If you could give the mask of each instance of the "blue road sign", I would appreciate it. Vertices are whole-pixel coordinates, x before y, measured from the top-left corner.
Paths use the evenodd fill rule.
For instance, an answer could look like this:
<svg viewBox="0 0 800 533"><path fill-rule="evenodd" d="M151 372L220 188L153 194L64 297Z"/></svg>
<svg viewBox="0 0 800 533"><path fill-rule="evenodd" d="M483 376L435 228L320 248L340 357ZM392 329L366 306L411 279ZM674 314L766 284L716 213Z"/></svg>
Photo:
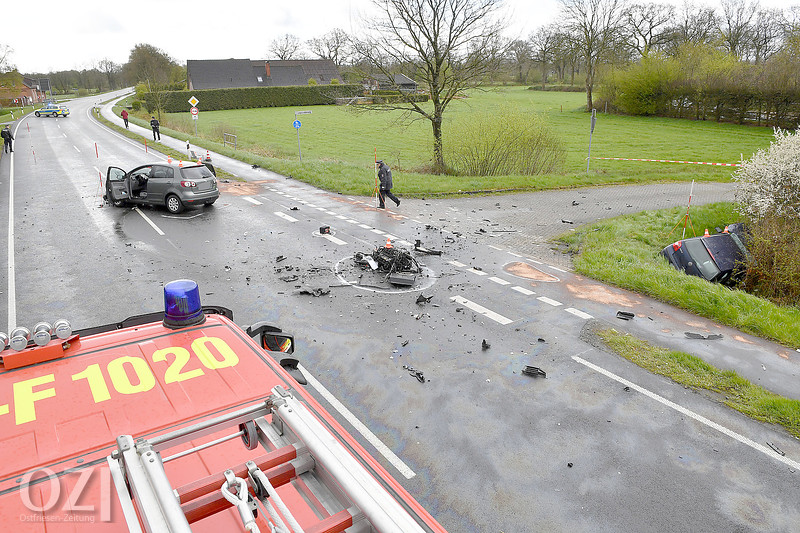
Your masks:
<svg viewBox="0 0 800 533"><path fill-rule="evenodd" d="M293 123L293 125L295 129L299 129L301 127L301 123L300 120L295 120Z"/></svg>

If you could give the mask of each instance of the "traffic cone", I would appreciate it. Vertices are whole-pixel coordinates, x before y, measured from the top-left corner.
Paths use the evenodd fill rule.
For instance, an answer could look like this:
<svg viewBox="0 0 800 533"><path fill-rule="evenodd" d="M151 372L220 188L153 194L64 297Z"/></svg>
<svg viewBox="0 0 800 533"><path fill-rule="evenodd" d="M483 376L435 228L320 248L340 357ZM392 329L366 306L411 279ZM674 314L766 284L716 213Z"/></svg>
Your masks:
<svg viewBox="0 0 800 533"><path fill-rule="evenodd" d="M708 229L706 227L705 231L704 236L710 236Z"/></svg>
<svg viewBox="0 0 800 533"><path fill-rule="evenodd" d="M729 227L727 226L726 225L723 231L723 233L729 233Z"/></svg>
<svg viewBox="0 0 800 533"><path fill-rule="evenodd" d="M171 164L172 162L171 156L168 156L167 162L169 163L167 164Z"/></svg>
<svg viewBox="0 0 800 533"><path fill-rule="evenodd" d="M210 161L211 160L210 156L210 153L207 149L206 160Z"/></svg>
<svg viewBox="0 0 800 533"><path fill-rule="evenodd" d="M386 248L390 249L394 247L393 246L390 238L387 237L387 242L386 240L385 248Z"/></svg>
<svg viewBox="0 0 800 533"><path fill-rule="evenodd" d="M181 167L182 169L183 164L182 160L180 161L179 162L179 167Z"/></svg>

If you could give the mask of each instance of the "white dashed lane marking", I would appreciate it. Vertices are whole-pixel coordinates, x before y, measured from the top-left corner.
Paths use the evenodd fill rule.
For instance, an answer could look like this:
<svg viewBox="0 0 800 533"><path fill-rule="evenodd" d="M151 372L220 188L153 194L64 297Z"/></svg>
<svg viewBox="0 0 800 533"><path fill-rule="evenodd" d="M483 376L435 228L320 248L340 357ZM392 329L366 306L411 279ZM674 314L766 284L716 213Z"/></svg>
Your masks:
<svg viewBox="0 0 800 533"><path fill-rule="evenodd" d="M280 212L273 213L277 216L282 218L290 222L295 222L298 220L284 213Z"/></svg>
<svg viewBox="0 0 800 533"><path fill-rule="evenodd" d="M263 205L262 202L259 201L253 198L245 196L246 197L243 197L244 200L249 202L255 205Z"/></svg>
<svg viewBox="0 0 800 533"><path fill-rule="evenodd" d="M563 273L567 273L567 271L561 269L551 265L545 265L552 269Z"/></svg>
<svg viewBox="0 0 800 533"><path fill-rule="evenodd" d="M495 277L489 277L488 279L491 281L500 285L509 285L512 283L508 281L501 278Z"/></svg>
<svg viewBox="0 0 800 533"><path fill-rule="evenodd" d="M589 319L593 318L593 316L589 314L574 308L566 308L565 311L574 315L580 318L588 320Z"/></svg>
<svg viewBox="0 0 800 533"><path fill-rule="evenodd" d="M449 264L461 268L465 267L466 265L457 261L449 261Z"/></svg>
<svg viewBox="0 0 800 533"><path fill-rule="evenodd" d="M547 297L542 296L537 298L538 300L548 304L555 307L563 305L562 303Z"/></svg>
<svg viewBox="0 0 800 533"><path fill-rule="evenodd" d="M522 294L530 296L531 295L535 294L536 293L523 287L515 286L510 288L513 290Z"/></svg>
<svg viewBox="0 0 800 533"><path fill-rule="evenodd" d="M359 224L359 227L363 229L371 229L371 226L364 224Z"/></svg>
<svg viewBox="0 0 800 533"><path fill-rule="evenodd" d="M381 235L384 235L384 232L381 230L373 228L372 230L371 228L371 232Z"/></svg>
<svg viewBox="0 0 800 533"><path fill-rule="evenodd" d="M467 269L467 271L480 276L484 276L488 275L484 272L479 270L477 270L473 268L469 268L471 269Z"/></svg>
<svg viewBox="0 0 800 533"><path fill-rule="evenodd" d="M779 454L773 450L704 417L657 394L633 383L605 369L587 361L577 356L572 356L573 360L622 384L633 389L658 402L715 430L772 458L783 463L796 470L800 470L800 463Z"/></svg>
<svg viewBox="0 0 800 533"><path fill-rule="evenodd" d="M460 296L454 296L450 298L457 303L461 304L475 312L493 320L503 325L511 324L513 320L488 309L478 304Z"/></svg>
<svg viewBox="0 0 800 533"><path fill-rule="evenodd" d="M323 237L333 243L341 246L342 245L346 245L347 243L346 242L331 235L327 234L322 236Z"/></svg>

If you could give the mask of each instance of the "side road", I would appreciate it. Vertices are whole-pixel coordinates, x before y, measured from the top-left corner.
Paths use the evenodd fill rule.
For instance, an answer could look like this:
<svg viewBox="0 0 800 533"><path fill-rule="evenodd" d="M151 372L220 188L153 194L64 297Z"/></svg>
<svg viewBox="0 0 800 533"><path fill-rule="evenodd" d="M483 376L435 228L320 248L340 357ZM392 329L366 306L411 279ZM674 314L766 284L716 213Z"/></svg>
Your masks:
<svg viewBox="0 0 800 533"><path fill-rule="evenodd" d="M386 216L406 215L413 220L503 250L507 250L568 271L572 269L569 256L553 250L547 239L599 219L647 210L686 206L692 186L686 182L642 185L559 190L508 195L436 199L403 199L402 207L386 211ZM602 324L662 346L696 355L718 368L733 370L749 380L785 397L800 399L800 354L792 347L788 348L712 322L650 298L581 278L567 272L575 281L575 285L585 287L585 299L607 304L610 313L596 317ZM214 165L240 178L250 181L266 180L291 181L289 178L210 151ZM733 200L734 185L730 183L695 183L691 205ZM637 317L632 321L615 320L614 315L618 301L636 301L635 307L620 308L634 313ZM686 339L685 331L722 333L722 340ZM162 134L161 143L179 151L186 151L186 142ZM100 112L114 124L123 125L122 119L112 113L112 104L105 104ZM130 124L130 130L152 140L152 130ZM402 199L402 174L396 178L395 191Z"/></svg>

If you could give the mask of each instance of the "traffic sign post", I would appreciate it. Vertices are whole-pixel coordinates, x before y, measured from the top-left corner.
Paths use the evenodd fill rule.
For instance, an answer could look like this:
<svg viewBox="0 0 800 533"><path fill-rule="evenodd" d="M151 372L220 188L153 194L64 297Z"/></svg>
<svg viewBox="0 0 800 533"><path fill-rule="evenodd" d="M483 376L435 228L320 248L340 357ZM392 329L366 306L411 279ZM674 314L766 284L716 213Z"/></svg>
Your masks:
<svg viewBox="0 0 800 533"><path fill-rule="evenodd" d="M297 130L298 146L298 150L300 161L302 161L302 157L300 143L300 136L299 131L300 133L301 122L297 118L298 115L312 114L312 110L305 110L301 111L295 111L295 119L293 123L293 127Z"/></svg>
<svg viewBox="0 0 800 533"><path fill-rule="evenodd" d="M301 123L298 119L293 122L293 125L297 132L299 159L301 163L302 161L302 157L299 132L300 132Z"/></svg>
<svg viewBox="0 0 800 533"><path fill-rule="evenodd" d="M194 122L195 130L195 136L197 136L197 123L199 111L197 107L199 100L195 96L191 96L188 102L192 106L190 110Z"/></svg>

